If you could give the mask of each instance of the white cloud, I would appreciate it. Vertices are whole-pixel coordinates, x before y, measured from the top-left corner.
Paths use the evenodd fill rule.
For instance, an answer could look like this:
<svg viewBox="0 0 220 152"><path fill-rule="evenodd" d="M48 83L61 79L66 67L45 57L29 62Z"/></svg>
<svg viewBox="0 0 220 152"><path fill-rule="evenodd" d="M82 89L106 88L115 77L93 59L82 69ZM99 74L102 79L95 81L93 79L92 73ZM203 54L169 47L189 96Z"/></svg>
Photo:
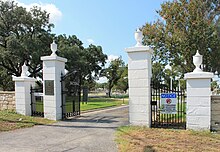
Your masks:
<svg viewBox="0 0 220 152"><path fill-rule="evenodd" d="M50 14L50 23L54 23L55 24L59 21L60 21L62 17L62 13L54 4L42 3L43 2L35 3L27 4L20 2L17 0L14 1L18 4L18 5L26 8L28 12L33 6L41 7L42 10L44 10ZM1 0L4 1L8 1L6 0ZM8 0L11 1L13 0Z"/></svg>
<svg viewBox="0 0 220 152"><path fill-rule="evenodd" d="M107 78L105 77L100 77L99 80L95 81L99 83L104 83L108 82Z"/></svg>
<svg viewBox="0 0 220 152"><path fill-rule="evenodd" d="M96 42L92 39L90 38L86 40L88 41L87 42L90 44L94 44Z"/></svg>
<svg viewBox="0 0 220 152"><path fill-rule="evenodd" d="M113 55L109 55L108 58L107 62L110 62L114 60L119 58L119 56Z"/></svg>

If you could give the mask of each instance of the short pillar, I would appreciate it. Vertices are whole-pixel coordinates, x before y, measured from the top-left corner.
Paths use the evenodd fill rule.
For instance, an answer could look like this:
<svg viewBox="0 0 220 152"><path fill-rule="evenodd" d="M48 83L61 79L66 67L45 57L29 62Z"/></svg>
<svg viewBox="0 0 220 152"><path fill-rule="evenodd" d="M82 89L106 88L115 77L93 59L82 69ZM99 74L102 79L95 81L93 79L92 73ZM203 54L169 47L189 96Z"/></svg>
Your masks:
<svg viewBox="0 0 220 152"><path fill-rule="evenodd" d="M151 63L151 59L153 52L153 50L148 46L143 46L142 44L142 40L143 36L141 31L137 30L135 33L135 38L137 42L137 44L133 47L126 48L125 50L128 54L128 69L129 91L129 121L131 125L136 125L150 127L151 125L151 110L150 99L151 95L150 90L151 77L152 73L151 68L152 70Z"/></svg>
<svg viewBox="0 0 220 152"><path fill-rule="evenodd" d="M51 45L52 54L49 56L40 57L43 62L43 91L44 97L43 95L44 107L44 117L53 120L58 120L62 119L62 109L61 104L62 106L61 93L61 73L64 73L65 66L65 62L67 62L67 60L68 59L57 56L55 53L57 49L57 45L53 42Z"/></svg>
<svg viewBox="0 0 220 152"><path fill-rule="evenodd" d="M22 73L20 77L13 77L13 81L15 81L15 96L16 108L16 112L20 114L30 116L31 114L31 96L30 92L31 86L33 87L35 86L35 82L36 80L27 76L28 67L24 64L22 67Z"/></svg>
<svg viewBox="0 0 220 152"><path fill-rule="evenodd" d="M213 78L213 73L208 72L204 72L198 67L201 65L202 61L202 56L197 52L195 56L193 56L193 63L194 63L196 67L194 71L190 73L185 74L185 78L187 81L187 97L186 122L186 127L187 129L198 130L210 130L211 120L211 85L210 87L211 82L211 78Z"/></svg>

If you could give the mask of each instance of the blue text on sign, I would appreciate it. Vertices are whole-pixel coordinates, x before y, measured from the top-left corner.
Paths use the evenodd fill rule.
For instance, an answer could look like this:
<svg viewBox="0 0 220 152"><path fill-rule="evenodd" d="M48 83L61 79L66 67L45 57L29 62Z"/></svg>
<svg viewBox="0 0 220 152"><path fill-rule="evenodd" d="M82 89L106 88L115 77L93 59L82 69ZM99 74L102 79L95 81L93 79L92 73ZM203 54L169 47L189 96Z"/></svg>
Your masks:
<svg viewBox="0 0 220 152"><path fill-rule="evenodd" d="M161 98L176 98L176 93L163 93L162 95L161 93Z"/></svg>

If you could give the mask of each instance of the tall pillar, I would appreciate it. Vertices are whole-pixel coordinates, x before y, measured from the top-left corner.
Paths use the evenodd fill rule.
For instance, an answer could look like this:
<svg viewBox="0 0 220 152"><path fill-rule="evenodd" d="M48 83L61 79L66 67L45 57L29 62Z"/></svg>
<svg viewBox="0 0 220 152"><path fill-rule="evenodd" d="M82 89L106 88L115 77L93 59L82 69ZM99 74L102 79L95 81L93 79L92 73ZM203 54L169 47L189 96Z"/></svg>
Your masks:
<svg viewBox="0 0 220 152"><path fill-rule="evenodd" d="M129 91L129 121L131 125L137 125L150 127L151 123L151 110L150 99L151 95L150 91L150 87L152 71L151 59L153 52L153 50L148 46L143 46L142 43L143 33L139 30L138 29L135 33L135 38L137 42L137 44L133 47L126 48L125 50L128 54L128 69Z"/></svg>
<svg viewBox="0 0 220 152"><path fill-rule="evenodd" d="M67 60L68 59L57 56L55 52L57 51L57 45L53 42L51 45L52 54L49 56L40 57L43 62L43 90L44 94L43 98L44 104L44 117L53 120L58 120L62 119L62 114L61 101L62 103L61 96L61 73L64 73L65 66L65 62L67 62Z"/></svg>
<svg viewBox="0 0 220 152"><path fill-rule="evenodd" d="M202 63L202 56L197 52L195 56L193 56L193 62L196 67L193 72L185 74L185 78L187 81L187 98L186 121L186 127L187 129L198 130L210 130L211 118L211 88L210 86L211 82L211 78L213 78L213 73L208 72L204 72L199 68Z"/></svg>
<svg viewBox="0 0 220 152"><path fill-rule="evenodd" d="M30 88L35 86L35 79L27 76L28 67L24 64L22 67L22 73L20 77L13 77L13 81L15 81L15 93L16 111L17 113L29 116L31 115L31 101Z"/></svg>

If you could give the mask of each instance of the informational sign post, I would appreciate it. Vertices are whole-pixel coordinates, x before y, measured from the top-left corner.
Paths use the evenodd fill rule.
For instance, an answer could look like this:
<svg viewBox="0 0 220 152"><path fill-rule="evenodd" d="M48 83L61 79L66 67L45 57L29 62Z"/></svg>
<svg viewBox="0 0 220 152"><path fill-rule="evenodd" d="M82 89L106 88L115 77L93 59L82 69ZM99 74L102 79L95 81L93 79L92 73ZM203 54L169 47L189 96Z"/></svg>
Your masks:
<svg viewBox="0 0 220 152"><path fill-rule="evenodd" d="M161 105L160 109L162 114L176 114L177 112L177 97L176 93L162 93L161 96Z"/></svg>

